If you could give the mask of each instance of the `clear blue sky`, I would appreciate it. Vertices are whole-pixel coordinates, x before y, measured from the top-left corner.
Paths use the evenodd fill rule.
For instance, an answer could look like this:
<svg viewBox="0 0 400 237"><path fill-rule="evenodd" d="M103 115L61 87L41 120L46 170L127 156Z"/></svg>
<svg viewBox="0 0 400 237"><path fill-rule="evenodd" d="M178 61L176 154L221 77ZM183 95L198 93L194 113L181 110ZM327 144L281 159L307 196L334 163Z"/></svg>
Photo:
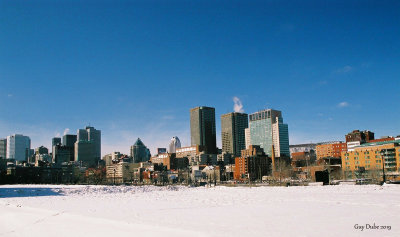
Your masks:
<svg viewBox="0 0 400 237"><path fill-rule="evenodd" d="M216 107L218 142L220 146L220 114L233 111L233 96L241 100L245 112L250 113L266 108L282 110L285 123L289 124L290 144L343 139L345 134L354 129L370 129L378 136L400 134L400 1L183 1L2 1L0 3L0 138L16 132L31 136L33 146L50 146L51 138L67 129L72 133L88 124L102 130L103 154L115 150L127 153L138 136L154 151L154 147L166 147L171 137L177 135L184 145L190 145L189 109L201 105Z"/></svg>

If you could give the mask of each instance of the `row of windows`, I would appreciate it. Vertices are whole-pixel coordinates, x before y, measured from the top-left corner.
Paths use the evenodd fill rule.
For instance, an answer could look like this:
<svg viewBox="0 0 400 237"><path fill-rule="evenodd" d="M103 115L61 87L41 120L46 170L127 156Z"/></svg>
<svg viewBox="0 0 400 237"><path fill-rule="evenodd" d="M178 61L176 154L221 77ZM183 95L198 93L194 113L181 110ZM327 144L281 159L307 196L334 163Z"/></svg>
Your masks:
<svg viewBox="0 0 400 237"><path fill-rule="evenodd" d="M350 166L346 166L346 170L350 170L352 168ZM378 168L381 168L381 165L378 164L374 167ZM369 169L370 167L371 169L371 165L366 165L365 168ZM360 167L361 166L355 166L355 170L358 170Z"/></svg>
<svg viewBox="0 0 400 237"><path fill-rule="evenodd" d="M375 156L376 159L380 158L382 158L378 155ZM359 157L354 157L354 160L359 160ZM370 159L370 156L366 156L365 159ZM345 160L349 160L349 157L345 157Z"/></svg>

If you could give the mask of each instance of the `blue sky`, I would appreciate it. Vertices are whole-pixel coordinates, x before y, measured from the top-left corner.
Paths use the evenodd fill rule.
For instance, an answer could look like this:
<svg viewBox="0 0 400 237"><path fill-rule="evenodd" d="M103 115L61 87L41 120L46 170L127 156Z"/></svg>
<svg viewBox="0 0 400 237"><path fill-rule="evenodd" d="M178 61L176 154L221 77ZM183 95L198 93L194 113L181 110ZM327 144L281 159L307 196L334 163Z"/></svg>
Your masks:
<svg viewBox="0 0 400 237"><path fill-rule="evenodd" d="M220 114L233 111L233 97L239 98L245 112L250 113L267 108L279 109L283 112L284 121L289 124L290 144L343 139L345 134L354 129L370 129L379 136L400 134L399 110L400 88L400 1L179 1L4 1L0 1L0 138L16 132L31 136L33 146L50 146L52 137L65 131L72 133L89 124L102 131L102 154L116 150L127 153L138 136L153 150L157 147L166 147L172 136L178 136L184 145L190 145L189 109L201 105L216 107L218 142L220 146Z"/></svg>

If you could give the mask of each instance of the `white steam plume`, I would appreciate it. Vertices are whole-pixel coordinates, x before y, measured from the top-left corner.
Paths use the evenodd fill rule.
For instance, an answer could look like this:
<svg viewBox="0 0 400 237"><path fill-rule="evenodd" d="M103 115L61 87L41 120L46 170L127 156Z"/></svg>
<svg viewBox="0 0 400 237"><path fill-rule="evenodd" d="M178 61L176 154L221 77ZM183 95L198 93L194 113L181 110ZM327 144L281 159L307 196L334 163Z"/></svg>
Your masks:
<svg viewBox="0 0 400 237"><path fill-rule="evenodd" d="M237 96L233 97L234 107L233 106L234 112L238 112L242 113L244 112L243 107L241 100L237 97L235 97Z"/></svg>

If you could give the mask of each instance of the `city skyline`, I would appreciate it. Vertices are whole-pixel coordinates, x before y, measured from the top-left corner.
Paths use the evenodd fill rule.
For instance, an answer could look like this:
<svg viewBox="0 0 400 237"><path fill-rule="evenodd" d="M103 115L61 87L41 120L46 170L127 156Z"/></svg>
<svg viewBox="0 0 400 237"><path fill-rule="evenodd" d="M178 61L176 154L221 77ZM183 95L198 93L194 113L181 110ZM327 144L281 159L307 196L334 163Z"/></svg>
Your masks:
<svg viewBox="0 0 400 237"><path fill-rule="evenodd" d="M34 145L39 143L32 141L31 136L28 135L22 132L20 133L12 133L2 138L0 136L0 140L7 140L7 136L20 135L27 136L30 140L31 145L30 149L35 149L43 146L51 150L55 142L55 139L57 139L57 144L64 145L66 137L74 136L77 137L81 131L87 131L84 129L76 129L76 133L73 132L68 128L64 130L63 135L57 134L52 137L47 139L49 145L44 144ZM127 147L125 147L122 145L116 146L123 149L115 149L112 147L105 151L103 151L104 146L102 142L100 143L101 155L100 160L103 156L111 154L115 152L120 152L123 154L131 154L131 147L139 140L143 140L139 137L136 137L134 142ZM152 155L158 154L157 150L162 146L169 147L171 142L171 137L169 140L163 141L157 145L150 142L149 148ZM349 134L345 135L341 134L343 135L337 139L318 141L311 141L315 144L322 143L329 143L333 141L346 141ZM222 142L221 130L217 130L217 148L222 149ZM393 137L400 136L400 134L390 133L391 134L379 135L374 138L378 139L386 137ZM188 135L188 142L182 143L182 147L188 147L192 146L190 139L191 134L189 128ZM290 145L297 145L306 144L309 142L305 141L303 142L294 143L290 142ZM247 115L247 116L259 113L270 109L264 110L259 110L253 113ZM216 120L216 124L221 123L224 116L220 116L219 120ZM369 130L375 131L369 127L366 131L370 132ZM239 112L232 112L228 114L233 114L237 113L242 114ZM208 108L210 107L204 106L200 106L195 108L205 107ZM88 125L86 128L94 128ZM358 131L357 128L350 131ZM247 124L250 125L250 119ZM103 135L101 139L102 140L104 139ZM172 137L173 140L175 137ZM234 107L234 109L238 107ZM192 109L188 110L191 111ZM290 131L289 136L290 138Z"/></svg>
<svg viewBox="0 0 400 237"><path fill-rule="evenodd" d="M291 144L343 140L342 135L355 129L374 131L378 137L388 135L395 136L400 134L396 108L399 97L396 86L400 73L399 65L400 31L399 1L378 2L340 1L325 3L252 2L245 4L233 1L227 7L227 2L204 1L198 4L177 2L155 6L149 3L117 1L113 4L102 2L87 8L84 3L74 2L67 9L61 4L38 1L34 3L2 0L0 7L0 28L2 32L0 48L0 138L20 133L31 137L33 147L45 146L51 148L51 137L62 135L91 124L102 130L102 155L116 151L129 154L129 148L139 136L154 154L156 147L167 147L171 136L180 137L183 146L190 146L190 126L188 108L205 105L216 108L216 118L233 111L251 113L269 108L283 111L290 131L289 140ZM217 147L221 147L221 124L218 118L216 124Z"/></svg>

